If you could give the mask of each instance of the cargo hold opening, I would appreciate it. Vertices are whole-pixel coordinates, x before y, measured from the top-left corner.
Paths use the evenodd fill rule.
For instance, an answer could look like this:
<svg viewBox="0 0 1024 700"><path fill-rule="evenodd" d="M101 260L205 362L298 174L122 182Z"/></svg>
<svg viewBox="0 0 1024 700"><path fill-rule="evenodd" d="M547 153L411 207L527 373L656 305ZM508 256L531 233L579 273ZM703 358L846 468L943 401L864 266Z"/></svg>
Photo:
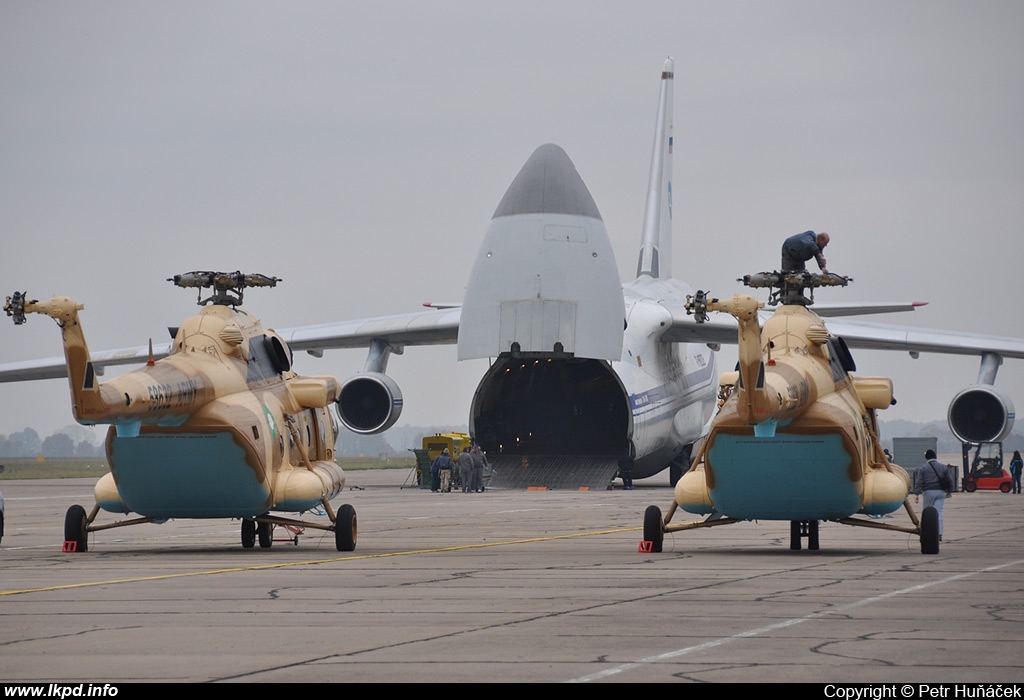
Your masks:
<svg viewBox="0 0 1024 700"><path fill-rule="evenodd" d="M474 398L471 416L471 431L482 448L492 454L617 455L626 450L629 414L624 390L606 362L592 359L515 357L503 356L497 359L482 379Z"/></svg>

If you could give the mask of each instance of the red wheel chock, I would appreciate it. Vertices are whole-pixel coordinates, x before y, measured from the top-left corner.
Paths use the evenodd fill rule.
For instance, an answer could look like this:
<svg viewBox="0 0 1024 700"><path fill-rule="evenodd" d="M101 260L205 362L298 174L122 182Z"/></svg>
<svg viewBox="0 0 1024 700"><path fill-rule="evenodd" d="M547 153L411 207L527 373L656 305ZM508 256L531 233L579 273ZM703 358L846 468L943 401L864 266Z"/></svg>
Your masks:
<svg viewBox="0 0 1024 700"><path fill-rule="evenodd" d="M63 542L62 553L72 553L77 552L77 541L73 540L66 540Z"/></svg>
<svg viewBox="0 0 1024 700"><path fill-rule="evenodd" d="M639 553L653 553L653 541L648 540L644 540L640 542L638 550Z"/></svg>

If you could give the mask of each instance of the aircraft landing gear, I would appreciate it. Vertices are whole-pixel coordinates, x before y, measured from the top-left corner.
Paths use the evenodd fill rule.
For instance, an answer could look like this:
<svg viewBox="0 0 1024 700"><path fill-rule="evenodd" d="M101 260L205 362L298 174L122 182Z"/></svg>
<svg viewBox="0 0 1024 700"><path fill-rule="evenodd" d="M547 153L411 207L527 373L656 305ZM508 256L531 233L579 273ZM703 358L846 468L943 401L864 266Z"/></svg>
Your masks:
<svg viewBox="0 0 1024 700"><path fill-rule="evenodd" d="M256 527L256 532L258 537L260 549L269 549L272 545L273 541L272 537L273 527L273 523L263 522L259 522Z"/></svg>
<svg viewBox="0 0 1024 700"><path fill-rule="evenodd" d="M652 543L650 551L657 553L662 552L664 535L663 528L663 522L661 510L656 505L651 505L645 510L643 529L643 541Z"/></svg>
<svg viewBox="0 0 1024 700"><path fill-rule="evenodd" d="M355 550L357 537L357 521L355 509L349 504L344 504L337 513L336 520L334 526L336 541L336 547L337 551L343 551L347 552Z"/></svg>
<svg viewBox="0 0 1024 700"><path fill-rule="evenodd" d="M258 523L254 520L247 518L242 518L242 545L244 549L249 550L253 549L256 544L256 538L259 537L259 545L261 550L269 550L272 543L273 545L273 525L270 523Z"/></svg>
<svg viewBox="0 0 1024 700"><path fill-rule="evenodd" d="M940 537L939 533L938 512L934 507L930 506L924 509L921 516L920 527L920 532L921 554L938 554Z"/></svg>
<svg viewBox="0 0 1024 700"><path fill-rule="evenodd" d="M815 551L819 549L819 537L818 532L819 524L817 520L810 521L790 521L790 550L799 550L803 547L801 541L805 536L808 540L808 550Z"/></svg>
<svg viewBox="0 0 1024 700"><path fill-rule="evenodd" d="M691 465L693 444L686 446L681 454L669 463L669 484L674 488L681 477L689 470Z"/></svg>
<svg viewBox="0 0 1024 700"><path fill-rule="evenodd" d="M250 519L243 519L241 522L241 543L243 548L250 549L255 546L256 536L256 522Z"/></svg>
<svg viewBox="0 0 1024 700"><path fill-rule="evenodd" d="M311 522L275 515L268 512L254 517L241 518L241 540L243 548L253 549L258 541L260 549L270 549L274 542L289 542L297 546L299 542L299 536L304 534L308 528L335 533L336 543L338 551L351 551L355 549L357 528L355 510L351 505L345 504L336 515L330 511L333 522L326 524ZM274 538L274 532L283 533L283 537Z"/></svg>
<svg viewBox="0 0 1024 700"><path fill-rule="evenodd" d="M84 552L88 550L87 515L85 509L79 505L73 505L67 511L65 520L64 531L65 551Z"/></svg>
<svg viewBox="0 0 1024 700"><path fill-rule="evenodd" d="M268 522L258 522L252 519L243 518L241 522L241 543L244 549L253 549L258 538L260 548L267 549L271 547L273 542L272 536L274 525Z"/></svg>

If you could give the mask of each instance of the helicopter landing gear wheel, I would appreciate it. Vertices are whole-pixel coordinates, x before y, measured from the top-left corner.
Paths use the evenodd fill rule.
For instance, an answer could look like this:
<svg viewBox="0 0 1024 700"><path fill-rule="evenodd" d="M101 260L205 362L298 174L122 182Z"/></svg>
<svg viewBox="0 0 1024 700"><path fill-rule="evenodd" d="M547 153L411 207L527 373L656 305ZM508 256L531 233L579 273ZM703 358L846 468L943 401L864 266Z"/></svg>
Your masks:
<svg viewBox="0 0 1024 700"><path fill-rule="evenodd" d="M807 525L808 549L814 551L819 550L819 538L818 534L819 522L815 520L813 521L809 521Z"/></svg>
<svg viewBox="0 0 1024 700"><path fill-rule="evenodd" d="M256 534L256 522L250 519L243 519L241 522L241 543L243 548L250 549L255 546Z"/></svg>
<svg viewBox="0 0 1024 700"><path fill-rule="evenodd" d="M64 536L66 552L68 547L67 543L74 543L74 549L70 551L81 552L85 552L88 548L88 534L86 530L87 520L86 510L81 505L73 505L68 510L66 514L64 529Z"/></svg>
<svg viewBox="0 0 1024 700"><path fill-rule="evenodd" d="M938 554L940 537L939 532L938 512L934 507L930 506L923 510L920 525L920 532L921 554Z"/></svg>
<svg viewBox="0 0 1024 700"><path fill-rule="evenodd" d="M815 551L819 549L819 522L815 520L808 521L790 521L790 549L796 551L802 548L802 538L806 537L808 541L808 550Z"/></svg>
<svg viewBox="0 0 1024 700"><path fill-rule="evenodd" d="M803 545L801 541L804 537L807 537L807 549L813 552L818 549L818 521L814 520L790 520L790 549L796 551L800 550Z"/></svg>
<svg viewBox="0 0 1024 700"><path fill-rule="evenodd" d="M261 522L256 525L256 531L259 541L260 548L267 549L271 547L273 542L272 538L273 526L271 523Z"/></svg>
<svg viewBox="0 0 1024 700"><path fill-rule="evenodd" d="M355 508L348 504L344 504L337 513L336 520L334 525L337 551L351 552L355 550L357 538L357 520Z"/></svg>
<svg viewBox="0 0 1024 700"><path fill-rule="evenodd" d="M652 543L651 551L657 553L662 552L664 535L662 514L659 507L652 505L646 509L644 517L644 530L643 539Z"/></svg>

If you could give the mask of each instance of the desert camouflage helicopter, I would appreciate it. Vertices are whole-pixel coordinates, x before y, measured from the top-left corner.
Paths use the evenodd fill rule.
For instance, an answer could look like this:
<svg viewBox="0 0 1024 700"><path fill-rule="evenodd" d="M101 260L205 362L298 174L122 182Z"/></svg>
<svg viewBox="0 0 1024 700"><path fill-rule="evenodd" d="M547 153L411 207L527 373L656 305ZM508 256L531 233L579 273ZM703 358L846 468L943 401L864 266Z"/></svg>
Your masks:
<svg viewBox="0 0 1024 700"><path fill-rule="evenodd" d="M759 312L765 304L745 294L718 301L700 292L688 299L687 310L702 324L712 310L735 317L738 336L738 368L721 376L721 405L694 465L676 484L673 502L664 518L658 506L649 506L644 516L644 548L660 553L665 533L730 524L745 520L790 520L791 549L799 549L805 537L810 549L819 549L818 527L820 520L891 530L919 535L922 553L935 554L939 551L939 523L936 508L928 507L918 518L907 498L911 483L906 470L890 462L880 445L876 412L894 403L892 381L886 377L854 377L855 363L842 337L832 335L802 292L822 286L847 286L848 277L802 272L761 273L741 279L747 286L773 288L772 301L780 304L761 326ZM874 520L903 506L912 522L904 526ZM700 522L671 523L677 508L708 517Z"/></svg>
<svg viewBox="0 0 1024 700"><path fill-rule="evenodd" d="M110 424L105 447L111 471L95 485L96 503L88 513L79 505L71 506L65 518L65 550L87 551L89 533L116 527L181 518L240 518L242 547L271 547L275 525L334 531L337 551L353 551L358 533L355 509L346 503L336 513L329 503L346 485L343 471L334 460L335 429L327 407L339 397L339 382L332 376L301 377L292 372L291 352L282 338L240 307L246 287L275 287L279 278L239 273L192 272L170 278L176 286L199 289L200 312L173 330L173 343L155 359L151 343L146 366L100 383L77 313L84 307L66 296L40 302L18 292L6 300L5 311L20 325L29 313L50 316L61 327L75 420L85 425ZM119 514L137 514L137 518L102 524L95 522L100 509ZM299 513L323 510L330 523L286 517L274 513ZM213 290L204 300L203 289Z"/></svg>

